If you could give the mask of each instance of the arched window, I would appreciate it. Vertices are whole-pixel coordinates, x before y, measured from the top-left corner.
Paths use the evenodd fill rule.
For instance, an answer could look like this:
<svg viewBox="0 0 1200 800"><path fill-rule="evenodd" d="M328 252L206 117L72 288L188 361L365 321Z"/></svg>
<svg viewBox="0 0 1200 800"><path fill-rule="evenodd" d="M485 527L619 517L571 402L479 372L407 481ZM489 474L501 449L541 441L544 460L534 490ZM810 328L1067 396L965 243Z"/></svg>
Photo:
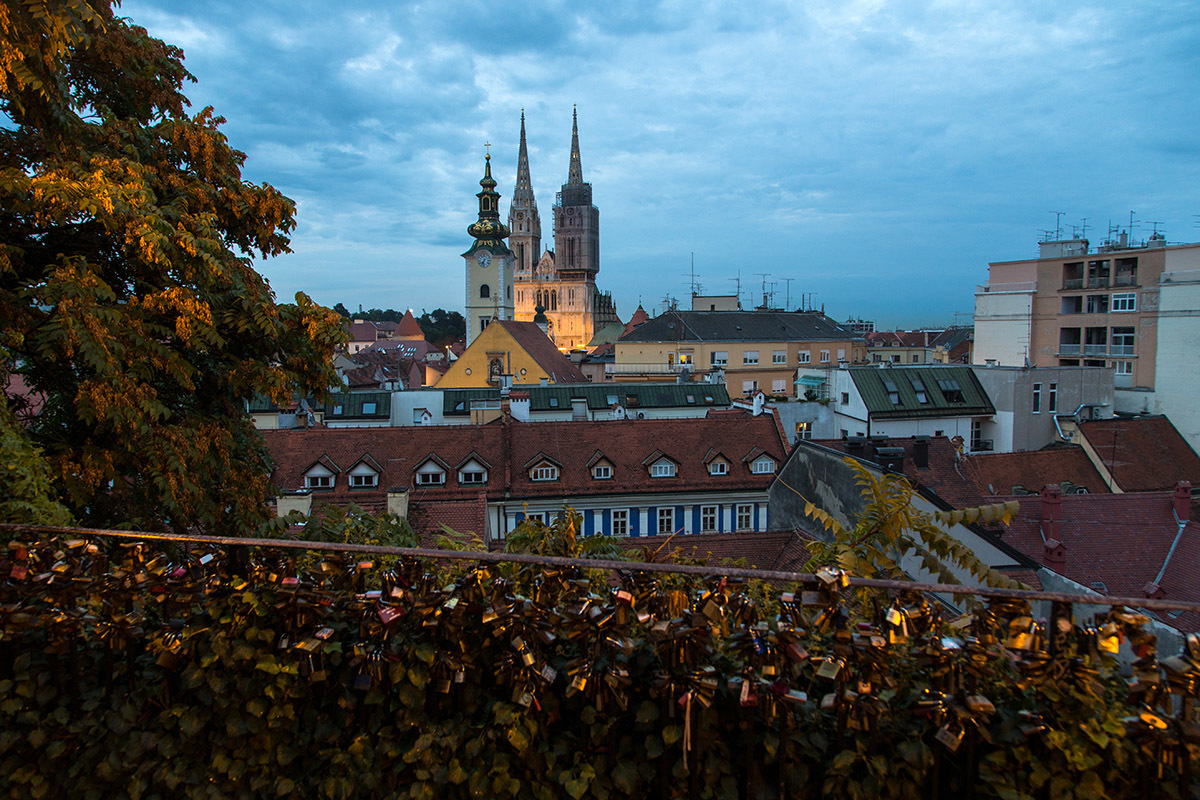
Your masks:
<svg viewBox="0 0 1200 800"><path fill-rule="evenodd" d="M557 310L557 291L553 290L551 293L551 310Z"/></svg>
<svg viewBox="0 0 1200 800"><path fill-rule="evenodd" d="M480 298L490 298L490 288L488 284L482 284L480 287Z"/></svg>
<svg viewBox="0 0 1200 800"><path fill-rule="evenodd" d="M541 290L538 290L536 294L536 305L544 307L543 298L543 294Z"/></svg>
<svg viewBox="0 0 1200 800"><path fill-rule="evenodd" d="M507 289L507 295L508 299L512 299L512 287L510 283Z"/></svg>

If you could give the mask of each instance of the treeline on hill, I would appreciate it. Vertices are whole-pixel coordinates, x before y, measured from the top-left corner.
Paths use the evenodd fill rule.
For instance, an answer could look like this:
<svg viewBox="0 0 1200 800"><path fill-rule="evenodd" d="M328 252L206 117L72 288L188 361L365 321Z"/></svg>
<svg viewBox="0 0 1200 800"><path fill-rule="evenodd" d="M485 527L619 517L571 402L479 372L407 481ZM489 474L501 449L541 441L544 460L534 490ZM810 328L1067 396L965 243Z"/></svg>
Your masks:
<svg viewBox="0 0 1200 800"><path fill-rule="evenodd" d="M437 308L431 312L423 312L417 319L427 341L438 346L445 346L465 338L465 320L460 313ZM332 309L347 319L351 318L372 321L400 322L406 312L402 310L372 308L352 314L340 301Z"/></svg>

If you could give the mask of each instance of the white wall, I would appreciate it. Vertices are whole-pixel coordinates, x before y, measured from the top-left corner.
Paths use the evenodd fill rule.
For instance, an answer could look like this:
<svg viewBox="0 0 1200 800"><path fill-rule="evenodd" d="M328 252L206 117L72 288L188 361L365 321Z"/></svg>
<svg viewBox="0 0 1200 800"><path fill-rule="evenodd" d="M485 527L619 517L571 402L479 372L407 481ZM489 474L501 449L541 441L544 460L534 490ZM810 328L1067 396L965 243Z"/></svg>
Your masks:
<svg viewBox="0 0 1200 800"><path fill-rule="evenodd" d="M992 359L1001 365L1023 366L1030 347L1033 291L1002 292L976 291L975 302L974 364L983 364Z"/></svg>
<svg viewBox="0 0 1200 800"><path fill-rule="evenodd" d="M1156 360L1156 412L1165 414L1194 449L1200 451L1200 403L1196 400L1200 392L1200 270L1179 271L1161 275L1158 320L1158 340Z"/></svg>

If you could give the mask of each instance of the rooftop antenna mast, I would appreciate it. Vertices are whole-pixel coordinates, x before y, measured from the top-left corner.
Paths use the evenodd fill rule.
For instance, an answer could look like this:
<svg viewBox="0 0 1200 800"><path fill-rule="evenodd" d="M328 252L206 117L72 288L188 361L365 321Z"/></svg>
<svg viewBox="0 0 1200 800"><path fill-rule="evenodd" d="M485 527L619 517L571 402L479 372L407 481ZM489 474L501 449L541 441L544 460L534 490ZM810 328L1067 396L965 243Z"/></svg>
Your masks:
<svg viewBox="0 0 1200 800"><path fill-rule="evenodd" d="M1152 238L1158 234L1158 228L1160 225L1164 225L1164 223L1160 221L1146 221L1147 223L1152 225Z"/></svg>
<svg viewBox="0 0 1200 800"><path fill-rule="evenodd" d="M734 279L727 279L735 282L736 288L735 290L738 304L740 309L741 296L740 294L741 290L740 268L737 273L737 277Z"/></svg>
<svg viewBox="0 0 1200 800"><path fill-rule="evenodd" d="M767 292L767 277L769 277L771 273L753 273L762 277L762 285L763 305L769 307Z"/></svg>
<svg viewBox="0 0 1200 800"><path fill-rule="evenodd" d="M1061 220L1066 212L1057 211L1053 212L1049 212L1056 215L1056 227L1054 231L1055 240L1061 240L1062 234Z"/></svg>
<svg viewBox="0 0 1200 800"><path fill-rule="evenodd" d="M1087 235L1087 222L1088 218L1084 217L1081 221L1081 239L1086 239Z"/></svg>
<svg viewBox="0 0 1200 800"><path fill-rule="evenodd" d="M1130 213L1129 231L1129 235L1130 243L1132 243L1133 235L1135 224L1142 222L1134 219L1135 212L1131 210Z"/></svg>
<svg viewBox="0 0 1200 800"><path fill-rule="evenodd" d="M786 277L782 279L785 283L786 287L785 300L785 311L790 310L790 283L795 279L790 277Z"/></svg>
<svg viewBox="0 0 1200 800"><path fill-rule="evenodd" d="M701 294L702 290L702 284L698 281L698 277L695 272L694 265L694 251L691 255L691 263L690 272L688 273L690 289L692 296L695 297Z"/></svg>

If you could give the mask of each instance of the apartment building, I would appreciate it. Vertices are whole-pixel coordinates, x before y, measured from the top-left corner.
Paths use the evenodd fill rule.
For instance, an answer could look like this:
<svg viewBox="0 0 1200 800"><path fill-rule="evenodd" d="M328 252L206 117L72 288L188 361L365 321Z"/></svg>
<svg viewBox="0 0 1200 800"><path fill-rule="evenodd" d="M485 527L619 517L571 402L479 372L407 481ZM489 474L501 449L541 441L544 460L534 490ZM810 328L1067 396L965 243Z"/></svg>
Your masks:
<svg viewBox="0 0 1200 800"><path fill-rule="evenodd" d="M988 283L977 287L975 317L975 362L1019 366L1094 366L1114 371L1116 412L1134 414L1167 414L1194 447L1200 439L1200 405L1194 402L1200 362L1200 244L1168 244L1160 233L1141 243L1134 243L1124 234L1093 249L1086 239L1041 242L1039 259L990 263Z"/></svg>

